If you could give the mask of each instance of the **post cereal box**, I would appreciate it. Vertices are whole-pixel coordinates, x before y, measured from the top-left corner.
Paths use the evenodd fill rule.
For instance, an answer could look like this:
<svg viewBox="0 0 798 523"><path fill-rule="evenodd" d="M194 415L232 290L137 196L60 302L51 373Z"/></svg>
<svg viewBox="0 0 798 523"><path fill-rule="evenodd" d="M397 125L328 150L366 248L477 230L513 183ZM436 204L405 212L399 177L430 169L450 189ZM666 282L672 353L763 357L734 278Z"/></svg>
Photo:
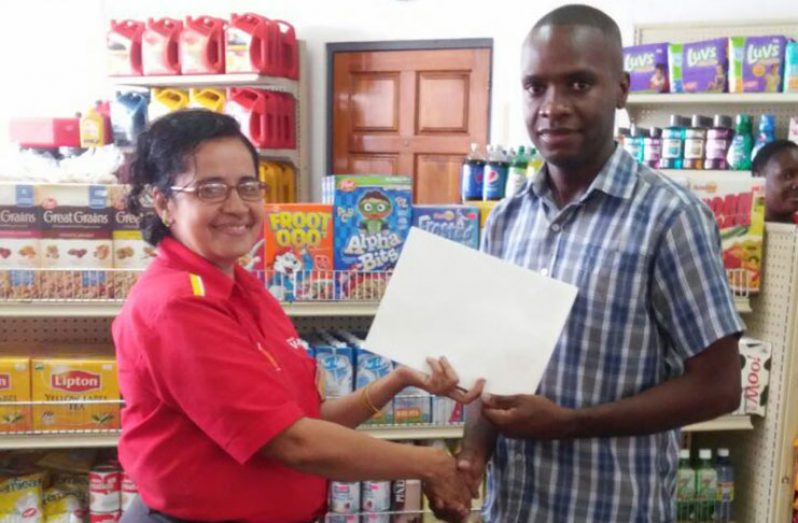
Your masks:
<svg viewBox="0 0 798 523"><path fill-rule="evenodd" d="M624 64L624 70L630 74L630 90L638 92L661 93L670 91L668 57L668 43L656 43L623 48Z"/></svg>
<svg viewBox="0 0 798 523"><path fill-rule="evenodd" d="M439 206L423 205L416 205L413 209L413 226L437 235L476 249L479 245L479 209L475 207L460 205Z"/></svg>
<svg viewBox="0 0 798 523"><path fill-rule="evenodd" d="M20 405L10 406L0 406L0 432L16 432L29 431L31 426L31 409L28 403L31 401L29 357L0 356L0 402L16 402Z"/></svg>
<svg viewBox="0 0 798 523"><path fill-rule="evenodd" d="M71 405L36 405L33 409L33 429L42 431L98 429L118 429L120 425L120 408L118 403L108 403L92 404L91 401L106 400L119 400L120 396L116 373L116 360L112 357L101 357L70 358L60 357L53 358L39 357L31 359L32 373L32 396L34 401L73 401Z"/></svg>
<svg viewBox="0 0 798 523"><path fill-rule="evenodd" d="M26 299L35 298L35 272L27 269L36 269L40 267L41 213L34 200L34 186L27 184L5 184L0 184L0 299Z"/></svg>
<svg viewBox="0 0 798 523"><path fill-rule="evenodd" d="M735 37L729 38L729 90L734 93L751 92L781 92L783 85L783 71L785 50L787 39L783 36Z"/></svg>
<svg viewBox="0 0 798 523"><path fill-rule="evenodd" d="M296 299L325 300L333 300L333 219L332 206L323 204L267 204L264 228L264 265L268 288L277 299L285 301L292 301Z"/></svg>
<svg viewBox="0 0 798 523"><path fill-rule="evenodd" d="M135 281L140 271L146 268L156 255L155 248L144 241L139 226L139 218L126 210L125 201L129 187L124 185L108 185L110 206L113 214L112 227L113 267L120 270L113 272L113 297L118 298L124 298Z"/></svg>
<svg viewBox="0 0 798 523"><path fill-rule="evenodd" d="M690 180L690 189L704 200L713 212L717 220L722 242L724 264L732 290L759 292L764 232L764 180L745 176L733 177L730 172L718 176L696 174Z"/></svg>
<svg viewBox="0 0 798 523"><path fill-rule="evenodd" d="M333 175L324 180L323 197L326 203L334 203L334 266L336 270L349 270L365 272L390 270L395 266L410 227L412 218L412 178L403 176Z"/></svg>
<svg viewBox="0 0 798 523"><path fill-rule="evenodd" d="M112 216L109 205L107 185L64 184L36 186L36 199L42 213L42 268L61 270L54 272L43 271L40 287L41 297L48 298L110 298L111 294L105 270L113 267L112 240Z"/></svg>

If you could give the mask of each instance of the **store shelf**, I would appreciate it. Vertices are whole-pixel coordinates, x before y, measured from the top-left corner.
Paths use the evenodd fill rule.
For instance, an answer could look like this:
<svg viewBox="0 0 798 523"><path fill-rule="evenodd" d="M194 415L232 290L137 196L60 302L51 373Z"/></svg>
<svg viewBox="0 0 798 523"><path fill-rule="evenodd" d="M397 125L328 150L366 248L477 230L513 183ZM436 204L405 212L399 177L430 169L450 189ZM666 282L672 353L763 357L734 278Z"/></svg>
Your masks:
<svg viewBox="0 0 798 523"><path fill-rule="evenodd" d="M452 439L461 438L463 434L463 425L386 425L370 426L366 425L359 427L360 431L380 439L393 440L445 439Z"/></svg>
<svg viewBox="0 0 798 523"><path fill-rule="evenodd" d="M754 428L752 422L751 417L746 415L727 415L716 419L686 426L682 428L682 432L704 432L727 431L738 431L751 430Z"/></svg>
<svg viewBox="0 0 798 523"><path fill-rule="evenodd" d="M119 439L119 432L104 434L93 434L89 433L81 434L32 434L10 435L0 435L0 450L27 449L84 448L116 447Z"/></svg>
<svg viewBox="0 0 798 523"><path fill-rule="evenodd" d="M283 308L289 316L298 317L314 317L323 316L327 317L342 316L375 316L379 303L371 301L341 301L339 302L305 302L283 303Z"/></svg>
<svg viewBox="0 0 798 523"><path fill-rule="evenodd" d="M722 93L689 93L685 94L630 94L626 106L656 106L690 104L697 105L706 104L733 105L737 104L744 105L749 104L786 105L793 104L798 105L798 93L744 93L740 94Z"/></svg>
<svg viewBox="0 0 798 523"><path fill-rule="evenodd" d="M264 159L291 163L295 166L299 166L299 152L295 149L257 149L259 155Z"/></svg>
<svg viewBox="0 0 798 523"><path fill-rule="evenodd" d="M191 75L157 76L113 77L109 77L110 82L118 86L145 87L211 87L215 86L222 87L243 87L241 86L268 88L290 93L296 98L298 94L298 80L253 74L223 74L221 75Z"/></svg>

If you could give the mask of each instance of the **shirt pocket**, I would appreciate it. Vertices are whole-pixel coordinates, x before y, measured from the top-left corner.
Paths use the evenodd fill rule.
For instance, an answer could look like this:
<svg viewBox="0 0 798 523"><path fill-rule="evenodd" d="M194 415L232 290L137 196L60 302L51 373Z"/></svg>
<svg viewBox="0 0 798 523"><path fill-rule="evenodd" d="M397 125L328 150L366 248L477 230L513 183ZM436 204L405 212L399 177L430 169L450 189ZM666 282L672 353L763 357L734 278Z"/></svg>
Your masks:
<svg viewBox="0 0 798 523"><path fill-rule="evenodd" d="M645 313L647 306L650 271L649 257L644 252L627 249L611 248L589 248L581 264L578 276L579 295L592 310L594 314L609 314L619 318Z"/></svg>

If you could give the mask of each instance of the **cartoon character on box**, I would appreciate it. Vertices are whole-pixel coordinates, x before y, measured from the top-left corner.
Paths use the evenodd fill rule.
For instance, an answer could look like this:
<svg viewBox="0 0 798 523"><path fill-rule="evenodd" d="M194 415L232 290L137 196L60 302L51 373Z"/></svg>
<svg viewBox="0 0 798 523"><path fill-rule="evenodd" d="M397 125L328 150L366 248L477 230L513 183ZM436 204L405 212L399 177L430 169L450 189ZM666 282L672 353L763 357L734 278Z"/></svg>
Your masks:
<svg viewBox="0 0 798 523"><path fill-rule="evenodd" d="M378 191L372 191L365 194L358 203L358 208L363 218L360 224L360 228L364 230L369 234L376 234L386 229L388 225L387 220L391 213L393 207L391 201L382 193Z"/></svg>

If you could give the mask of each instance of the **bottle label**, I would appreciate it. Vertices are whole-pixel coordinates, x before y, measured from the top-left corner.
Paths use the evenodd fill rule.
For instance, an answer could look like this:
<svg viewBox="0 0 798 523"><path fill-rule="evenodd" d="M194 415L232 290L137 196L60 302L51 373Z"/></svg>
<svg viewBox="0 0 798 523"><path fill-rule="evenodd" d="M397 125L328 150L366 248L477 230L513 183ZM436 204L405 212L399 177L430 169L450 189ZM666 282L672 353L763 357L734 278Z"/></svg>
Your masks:
<svg viewBox="0 0 798 523"><path fill-rule="evenodd" d="M704 146L705 142L701 139L686 139L685 144L684 159L704 159Z"/></svg>
<svg viewBox="0 0 798 523"><path fill-rule="evenodd" d="M662 155L662 142L653 140L651 141L646 141L644 148L644 161L656 161L660 159Z"/></svg>
<svg viewBox="0 0 798 523"><path fill-rule="evenodd" d="M694 470L687 468L689 469L680 469L677 471L676 490L677 500L686 500L691 501L695 498L696 490L696 476Z"/></svg>
<svg viewBox="0 0 798 523"><path fill-rule="evenodd" d="M728 147L728 142L723 139L712 139L707 141L706 148L706 158L712 160L725 160Z"/></svg>
<svg viewBox="0 0 798 523"><path fill-rule="evenodd" d="M668 159L677 159L681 158L682 150L682 140L677 138L667 138L663 140L662 153L662 157Z"/></svg>

